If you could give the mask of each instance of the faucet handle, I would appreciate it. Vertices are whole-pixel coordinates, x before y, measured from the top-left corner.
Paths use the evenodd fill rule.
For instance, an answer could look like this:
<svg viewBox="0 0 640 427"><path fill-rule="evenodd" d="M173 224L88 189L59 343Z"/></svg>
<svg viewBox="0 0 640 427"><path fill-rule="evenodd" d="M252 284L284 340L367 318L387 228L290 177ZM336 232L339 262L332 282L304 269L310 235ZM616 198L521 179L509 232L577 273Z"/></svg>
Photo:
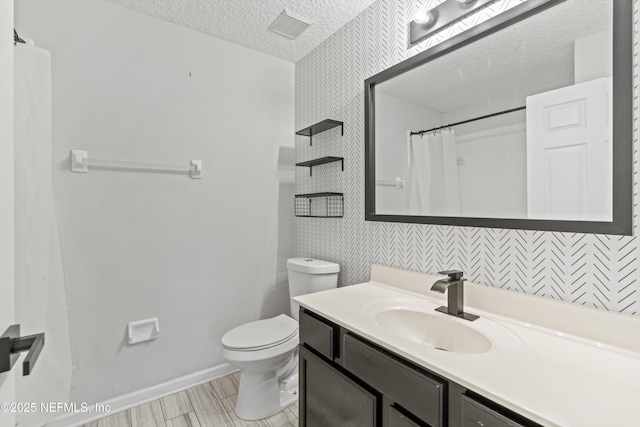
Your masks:
<svg viewBox="0 0 640 427"><path fill-rule="evenodd" d="M456 270L449 270L445 271L441 271L437 274L443 275L447 275L450 279L451 281L455 281L464 280L463 277L464 273L462 271Z"/></svg>

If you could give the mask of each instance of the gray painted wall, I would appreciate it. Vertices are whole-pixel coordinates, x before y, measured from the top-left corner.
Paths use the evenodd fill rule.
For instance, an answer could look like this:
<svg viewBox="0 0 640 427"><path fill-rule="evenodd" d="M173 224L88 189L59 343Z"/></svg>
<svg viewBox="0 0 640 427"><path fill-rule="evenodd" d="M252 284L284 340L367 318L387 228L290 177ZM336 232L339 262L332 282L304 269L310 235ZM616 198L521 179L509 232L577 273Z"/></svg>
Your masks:
<svg viewBox="0 0 640 427"><path fill-rule="evenodd" d="M71 401L99 402L223 363L221 336L233 327L262 317L290 311L283 267L292 243L279 242L279 227L287 228L279 217L279 194L290 199L277 178L279 146L294 147L294 64L108 3L95 0L20 0L16 2L16 26L23 37L30 37L53 54L54 190L61 223L74 362ZM185 175L92 169L86 175L69 172L69 151L74 148L89 150L89 157L176 164L199 158L203 163L203 180L192 180ZM125 337L127 322L159 316L160 334L157 340L130 346Z"/></svg>

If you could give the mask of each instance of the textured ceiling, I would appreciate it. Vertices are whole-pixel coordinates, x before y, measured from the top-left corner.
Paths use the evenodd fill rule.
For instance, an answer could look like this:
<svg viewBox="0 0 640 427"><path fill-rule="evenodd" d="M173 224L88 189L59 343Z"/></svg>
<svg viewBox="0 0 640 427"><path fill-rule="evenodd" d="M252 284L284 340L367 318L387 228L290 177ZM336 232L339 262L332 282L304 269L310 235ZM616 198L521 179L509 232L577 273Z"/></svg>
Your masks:
<svg viewBox="0 0 640 427"><path fill-rule="evenodd" d="M265 53L295 63L374 2L376 0L106 0L118 5L185 27ZM267 28L285 8L291 12L309 19L314 23L294 41L268 31Z"/></svg>
<svg viewBox="0 0 640 427"><path fill-rule="evenodd" d="M568 0L513 26L507 28L381 84L376 89L412 103L443 112L450 112L472 105L486 103L490 107L493 100L513 98L512 108L524 105L524 96L574 84L574 40L612 27L612 11L610 2L575 0Z"/></svg>

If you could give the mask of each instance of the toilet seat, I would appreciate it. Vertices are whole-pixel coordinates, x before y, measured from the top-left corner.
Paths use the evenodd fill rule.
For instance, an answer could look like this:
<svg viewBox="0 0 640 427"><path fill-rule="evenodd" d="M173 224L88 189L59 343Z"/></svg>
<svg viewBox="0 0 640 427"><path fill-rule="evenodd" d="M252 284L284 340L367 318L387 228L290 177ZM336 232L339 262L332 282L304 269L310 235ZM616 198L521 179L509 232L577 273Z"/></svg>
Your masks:
<svg viewBox="0 0 640 427"><path fill-rule="evenodd" d="M222 338L222 344L225 349L236 351L257 351L266 349L277 346L288 341L297 336L298 332L298 324L295 320L288 316L282 314L275 317L256 321L241 325L227 332Z"/></svg>

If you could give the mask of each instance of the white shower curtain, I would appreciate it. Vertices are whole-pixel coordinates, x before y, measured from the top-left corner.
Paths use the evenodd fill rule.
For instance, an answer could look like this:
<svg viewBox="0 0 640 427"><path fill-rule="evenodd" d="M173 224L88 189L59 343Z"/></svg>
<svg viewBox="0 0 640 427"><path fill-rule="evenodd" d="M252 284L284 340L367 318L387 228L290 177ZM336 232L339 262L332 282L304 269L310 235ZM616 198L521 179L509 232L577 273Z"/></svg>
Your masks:
<svg viewBox="0 0 640 427"><path fill-rule="evenodd" d="M52 177L52 122L51 59L48 51L31 45L18 44L15 49L15 232L16 318L21 326L21 334L26 335L45 332L45 345L30 376L23 377L20 367L16 383L16 402L67 402L69 398L72 367L66 292L62 260L61 245L53 196ZM37 410L31 413L17 413L17 420L20 427L38 427L62 414Z"/></svg>
<svg viewBox="0 0 640 427"><path fill-rule="evenodd" d="M455 134L453 130L445 130L441 131L425 133L418 135L409 135L409 160L407 193L409 215L452 216L457 216L460 212L460 203L457 158L455 144Z"/></svg>

